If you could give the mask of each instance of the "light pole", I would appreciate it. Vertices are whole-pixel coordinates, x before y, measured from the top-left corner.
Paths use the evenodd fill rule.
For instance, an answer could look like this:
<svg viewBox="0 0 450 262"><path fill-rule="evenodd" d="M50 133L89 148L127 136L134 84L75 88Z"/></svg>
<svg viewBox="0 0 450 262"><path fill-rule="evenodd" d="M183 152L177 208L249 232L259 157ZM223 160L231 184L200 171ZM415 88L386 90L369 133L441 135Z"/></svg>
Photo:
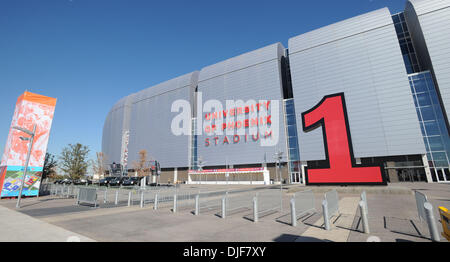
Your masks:
<svg viewBox="0 0 450 262"><path fill-rule="evenodd" d="M282 183L281 166L281 161L283 153L283 152L279 150L278 152L274 154L274 157L276 161L276 169L277 173L279 173L280 191L280 207L281 211L283 210L282 197Z"/></svg>
<svg viewBox="0 0 450 262"><path fill-rule="evenodd" d="M204 163L206 162L203 161L201 156L199 156L197 162L197 166L199 167L199 171L202 171L204 166ZM200 181L199 181L201 184L201 172L200 175Z"/></svg>
<svg viewBox="0 0 450 262"><path fill-rule="evenodd" d="M33 143L36 130L36 124L34 124L33 127L33 131L28 130L20 127L14 126L13 129L16 129L25 133L29 135L31 137L22 137L21 135L20 139L24 141L28 141L29 140L30 142L28 146L28 151L25 165L23 174L17 203L16 204L16 208L20 208L20 203L23 189L25 181L27 171L29 163L30 156Z"/></svg>

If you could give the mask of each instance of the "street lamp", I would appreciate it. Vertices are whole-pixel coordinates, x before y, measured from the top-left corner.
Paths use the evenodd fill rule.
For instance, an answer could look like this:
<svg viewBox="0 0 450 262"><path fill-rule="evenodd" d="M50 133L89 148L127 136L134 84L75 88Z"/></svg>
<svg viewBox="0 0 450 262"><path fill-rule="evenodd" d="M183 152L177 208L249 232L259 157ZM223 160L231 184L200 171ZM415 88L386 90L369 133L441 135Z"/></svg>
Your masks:
<svg viewBox="0 0 450 262"><path fill-rule="evenodd" d="M197 166L199 167L199 171L202 171L204 166L205 162L203 161L201 156L199 156L197 162ZM201 172L200 174L200 184L201 182Z"/></svg>
<svg viewBox="0 0 450 262"><path fill-rule="evenodd" d="M281 211L283 210L282 197L282 183L281 166L281 161L283 153L282 151L278 150L278 152L274 154L274 157L276 161L276 172L279 173L280 191L280 207Z"/></svg>
<svg viewBox="0 0 450 262"><path fill-rule="evenodd" d="M28 151L25 165L23 174L19 193L18 198L16 205L16 208L20 208L20 203L23 189L25 181L27 171L29 163L30 156L33 143L36 130L36 124L34 124L33 127L33 131L28 130L20 127L14 126L13 125L13 129L16 129L25 133L29 135L31 137L22 137L21 135L20 139L23 141L30 141L29 145L28 146Z"/></svg>

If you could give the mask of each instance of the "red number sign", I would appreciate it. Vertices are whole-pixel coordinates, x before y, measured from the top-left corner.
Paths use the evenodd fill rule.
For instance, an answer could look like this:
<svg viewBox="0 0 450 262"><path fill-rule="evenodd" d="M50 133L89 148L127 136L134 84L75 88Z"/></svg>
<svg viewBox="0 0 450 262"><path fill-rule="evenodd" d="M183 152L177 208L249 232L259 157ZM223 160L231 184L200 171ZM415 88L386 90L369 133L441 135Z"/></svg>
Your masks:
<svg viewBox="0 0 450 262"><path fill-rule="evenodd" d="M307 184L386 184L383 173L383 169L382 165L376 166L368 166L356 165L353 152L349 127L346 110L344 94L340 93L326 96L315 106L302 114L303 131L307 132L316 128L322 126L327 166L323 168L305 168Z"/></svg>

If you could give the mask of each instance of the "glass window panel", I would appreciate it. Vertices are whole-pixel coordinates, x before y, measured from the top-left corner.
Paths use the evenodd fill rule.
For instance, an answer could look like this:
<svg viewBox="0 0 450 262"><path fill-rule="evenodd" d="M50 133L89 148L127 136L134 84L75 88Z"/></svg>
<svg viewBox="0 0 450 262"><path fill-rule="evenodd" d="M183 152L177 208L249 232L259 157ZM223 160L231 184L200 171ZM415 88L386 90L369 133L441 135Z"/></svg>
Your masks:
<svg viewBox="0 0 450 262"><path fill-rule="evenodd" d="M417 99L415 95L413 98L415 107L417 108L418 106Z"/></svg>
<svg viewBox="0 0 450 262"><path fill-rule="evenodd" d="M432 152L434 162L435 161L447 161L446 154L443 152Z"/></svg>
<svg viewBox="0 0 450 262"><path fill-rule="evenodd" d="M291 136L295 134L296 134L296 126L294 125L290 125L292 126L288 126L288 134Z"/></svg>
<svg viewBox="0 0 450 262"><path fill-rule="evenodd" d="M293 115L294 114L294 110L293 107L289 106L286 106L286 114L289 115Z"/></svg>
<svg viewBox="0 0 450 262"><path fill-rule="evenodd" d="M429 93L421 93L417 94L417 96L418 101L419 105L419 106L424 107L422 106L427 106L431 105L431 100L428 94Z"/></svg>
<svg viewBox="0 0 450 262"><path fill-rule="evenodd" d="M394 23L400 23L400 19L399 15L394 15L393 18Z"/></svg>
<svg viewBox="0 0 450 262"><path fill-rule="evenodd" d="M448 134L447 127L444 121L438 121L438 125L440 129L442 135L443 134ZM448 135L445 135L446 139L448 139Z"/></svg>
<svg viewBox="0 0 450 262"><path fill-rule="evenodd" d="M448 167L448 162L443 160L437 160L439 161L434 161L435 168L436 167Z"/></svg>
<svg viewBox="0 0 450 262"><path fill-rule="evenodd" d="M435 116L433 110L434 109L430 106L426 107L424 107L420 108L421 114L422 112L422 117L423 121L431 120L435 120Z"/></svg>
<svg viewBox="0 0 450 262"><path fill-rule="evenodd" d="M410 85L411 91L414 95L415 91L412 83L410 80Z"/></svg>
<svg viewBox="0 0 450 262"><path fill-rule="evenodd" d="M423 137L425 138L423 138L426 150L428 153L430 151L427 138Z"/></svg>
<svg viewBox="0 0 450 262"><path fill-rule="evenodd" d="M295 127L296 123L295 115L289 115L291 116L287 116L287 124L290 125L294 125Z"/></svg>
<svg viewBox="0 0 450 262"><path fill-rule="evenodd" d="M431 100L432 104L437 105L439 105L439 101L436 93L432 91L429 92L429 93Z"/></svg>
<svg viewBox="0 0 450 262"><path fill-rule="evenodd" d="M404 32L403 31L402 27L400 23L396 23L398 24L395 24L395 27L397 34Z"/></svg>
<svg viewBox="0 0 450 262"><path fill-rule="evenodd" d="M442 141L440 136L436 136L434 137L428 137L429 144L431 152L432 151L439 151L444 150L444 145L443 147ZM434 155L433 156L434 158Z"/></svg>
<svg viewBox="0 0 450 262"><path fill-rule="evenodd" d="M423 124L423 122L420 122L420 126L422 133L423 136L427 135L425 134L425 130Z"/></svg>
<svg viewBox="0 0 450 262"><path fill-rule="evenodd" d="M417 93L422 92L427 92L428 90L426 84L427 83L423 80L415 80L414 83L414 87Z"/></svg>
<svg viewBox="0 0 450 262"><path fill-rule="evenodd" d="M416 108L416 110L418 117L419 121L423 121L422 120L421 114L418 108Z"/></svg>
<svg viewBox="0 0 450 262"><path fill-rule="evenodd" d="M425 127L427 135L430 136L436 135L440 135L440 132L439 127L436 121L432 121L430 122L425 122L423 123Z"/></svg>

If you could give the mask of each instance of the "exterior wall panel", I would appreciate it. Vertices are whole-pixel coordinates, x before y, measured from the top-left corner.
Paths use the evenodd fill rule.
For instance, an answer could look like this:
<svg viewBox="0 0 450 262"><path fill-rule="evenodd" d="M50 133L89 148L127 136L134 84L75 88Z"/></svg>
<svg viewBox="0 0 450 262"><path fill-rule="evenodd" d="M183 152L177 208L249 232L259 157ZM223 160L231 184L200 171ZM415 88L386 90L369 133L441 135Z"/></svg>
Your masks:
<svg viewBox="0 0 450 262"><path fill-rule="evenodd" d="M289 40L290 63L295 103L296 107L300 150L300 159L304 161L325 159L322 132L321 127L309 133L304 133L301 124L301 113L313 107L326 95L341 92L345 94L348 115L355 157L369 157L412 154L423 154L425 150L411 93L406 72L392 20L389 11L385 8L319 29L293 38Z"/></svg>
<svg viewBox="0 0 450 262"><path fill-rule="evenodd" d="M168 81L141 91L119 101L113 108L106 119L103 134L102 150L107 156L108 163L116 162L120 162L122 139L122 135L125 130L129 130L128 161L128 168L133 168L133 162L138 160L138 155L139 151L145 149L148 153L148 157L159 161L162 168L171 167L187 167L190 136L183 135L179 136L175 136L171 130L172 119L179 113L170 111L173 102L178 99L182 99L192 103L193 91L197 83L198 72L194 72Z"/></svg>
<svg viewBox="0 0 450 262"><path fill-rule="evenodd" d="M283 115L280 59L284 52L282 45L278 43L239 56L202 69L199 75L198 91L202 93L203 103L211 99L215 99L222 102L225 111L226 107L225 100L241 100L247 102L250 98L258 102L261 100L278 100L279 138L277 146L263 147L257 142L251 141L250 136L248 142L244 142L242 137L239 143L224 144L222 142L225 135L220 135L218 146L213 143L209 146L205 146L205 139L214 137L204 133L198 136L198 156L204 160L206 165L224 165L227 163L236 165L241 164L263 163L265 158L269 162L274 162L273 155L278 149L284 152L284 161L286 158L286 145ZM200 117L204 120L204 114ZM232 139L232 135L227 137Z"/></svg>

